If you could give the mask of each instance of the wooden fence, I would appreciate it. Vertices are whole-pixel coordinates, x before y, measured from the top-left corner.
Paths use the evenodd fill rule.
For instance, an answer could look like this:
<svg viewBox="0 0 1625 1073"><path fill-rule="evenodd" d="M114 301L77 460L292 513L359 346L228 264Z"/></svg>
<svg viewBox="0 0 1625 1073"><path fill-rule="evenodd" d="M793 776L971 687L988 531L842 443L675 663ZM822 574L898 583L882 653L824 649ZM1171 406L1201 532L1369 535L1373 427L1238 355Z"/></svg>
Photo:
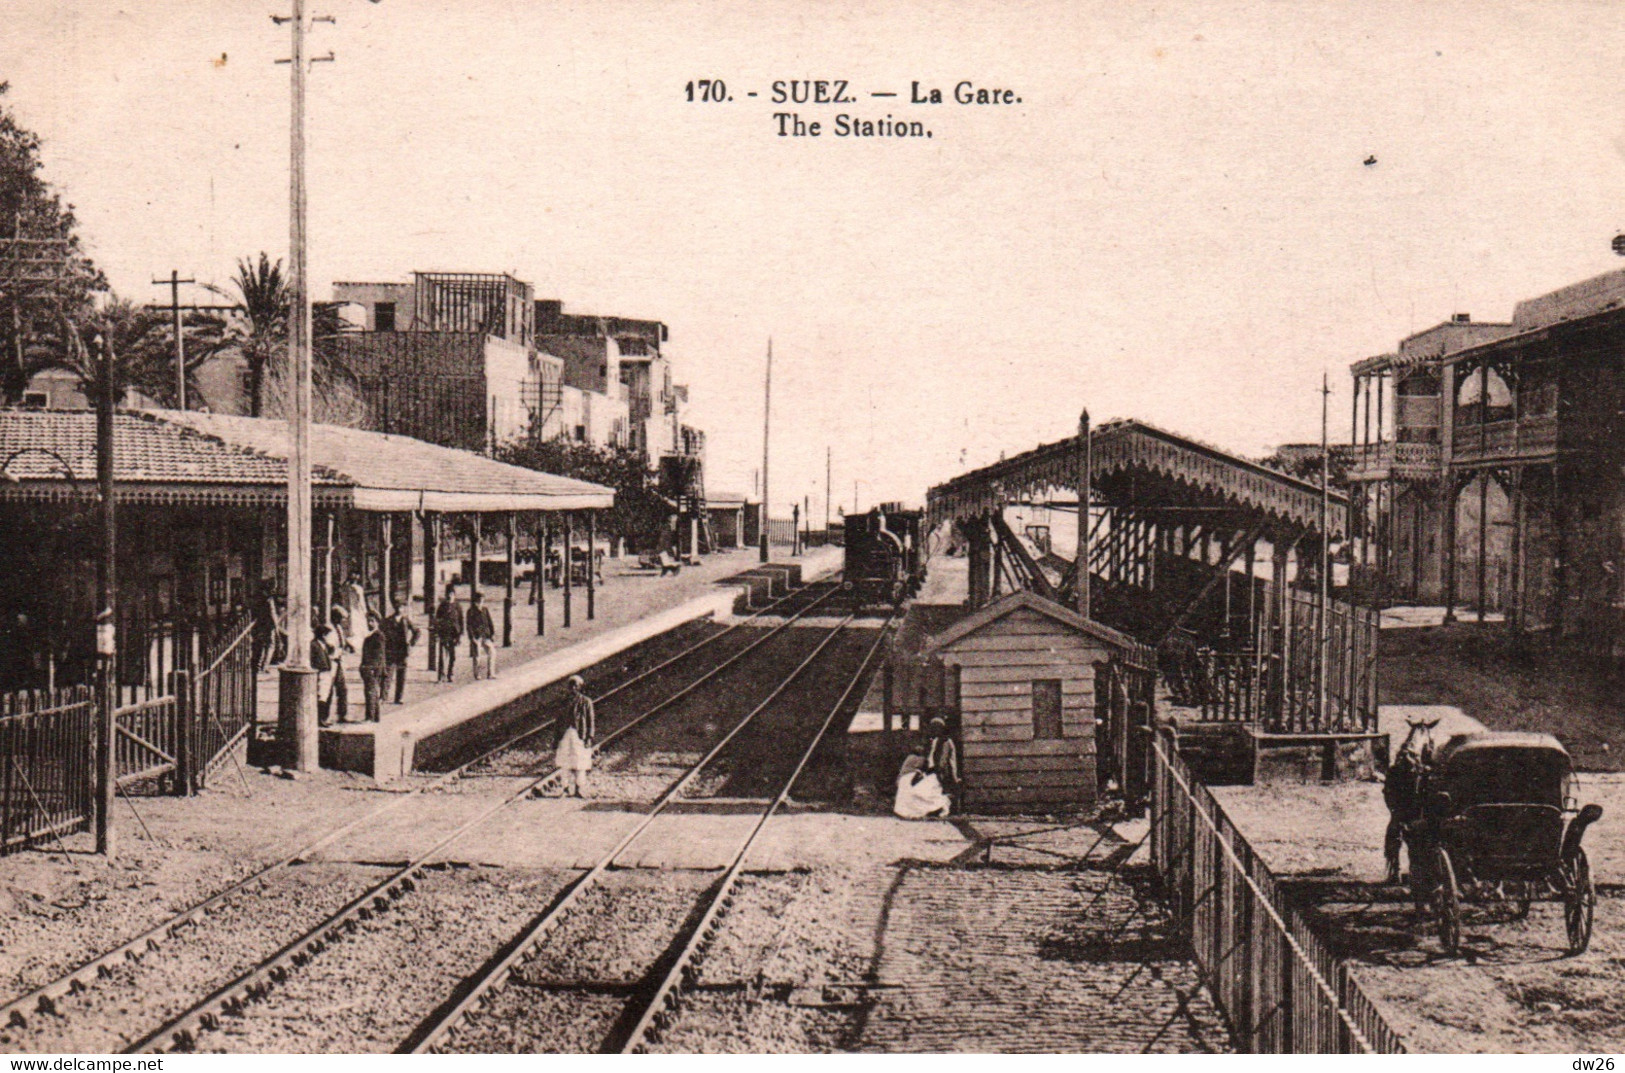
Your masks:
<svg viewBox="0 0 1625 1073"><path fill-rule="evenodd" d="M1164 731L1153 742L1152 816L1152 860L1166 907L1187 938L1203 981L1226 1019L1239 1050L1258 1053L1405 1053L1405 1048L1344 965L1339 963L1284 896L1278 881L1209 792L1180 760L1170 736Z"/></svg>
<svg viewBox="0 0 1625 1073"><path fill-rule="evenodd" d="M93 691L86 686L54 691L33 691L0 696L0 814L0 855L6 855L87 827L92 816L93 750L97 706Z"/></svg>

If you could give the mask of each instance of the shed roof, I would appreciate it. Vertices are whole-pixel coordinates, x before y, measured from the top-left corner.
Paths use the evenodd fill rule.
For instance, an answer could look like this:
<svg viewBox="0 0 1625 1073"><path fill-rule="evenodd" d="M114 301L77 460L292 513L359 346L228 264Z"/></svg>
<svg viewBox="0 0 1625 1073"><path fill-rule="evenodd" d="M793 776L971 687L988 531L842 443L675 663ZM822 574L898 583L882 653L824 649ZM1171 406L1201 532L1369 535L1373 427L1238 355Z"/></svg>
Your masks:
<svg viewBox="0 0 1625 1073"><path fill-rule="evenodd" d="M1115 420L1096 426L1091 439L1096 503L1158 483L1167 491L1165 506L1180 501L1224 506L1311 532L1319 532L1323 493L1316 485L1189 438L1137 420ZM1071 436L958 476L928 491L932 524L980 515L1018 499L1077 485L1078 439ZM1328 497L1328 524L1334 535L1344 529L1347 499L1334 491Z"/></svg>
<svg viewBox="0 0 1625 1073"><path fill-rule="evenodd" d="M933 655L950 648L957 642L980 631L994 622L1022 609L1030 610L1074 631L1088 635L1119 650L1137 662L1149 658L1150 652L1147 647L1115 629L1082 616L1061 604L1026 590L1019 590L985 606L955 622L927 642L923 650L925 655Z"/></svg>
<svg viewBox="0 0 1625 1073"><path fill-rule="evenodd" d="M613 491L603 486L497 462L483 456L394 435L316 424L310 434L314 495L320 503L369 511L429 510L478 512L607 508L613 505ZM114 415L115 478L119 500L253 504L285 503L290 431L285 421L178 411L129 411ZM88 493L96 477L95 414L83 411L0 410L0 464L14 481L0 483L0 499L55 498Z"/></svg>

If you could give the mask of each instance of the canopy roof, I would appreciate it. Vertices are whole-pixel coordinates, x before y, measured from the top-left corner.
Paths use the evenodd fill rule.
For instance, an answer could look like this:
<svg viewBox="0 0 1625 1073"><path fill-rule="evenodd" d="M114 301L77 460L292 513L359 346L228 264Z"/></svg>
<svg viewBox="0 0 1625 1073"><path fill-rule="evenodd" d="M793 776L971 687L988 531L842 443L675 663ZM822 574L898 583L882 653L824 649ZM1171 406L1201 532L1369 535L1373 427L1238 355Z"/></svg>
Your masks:
<svg viewBox="0 0 1625 1073"><path fill-rule="evenodd" d="M1095 502L1146 509L1222 509L1253 514L1274 527L1319 533L1321 526L1322 490L1316 485L1138 420L1117 420L1097 426L1092 436L1092 479ZM1038 447L933 487L927 495L932 523L976 517L1016 501L1036 499L1059 489L1075 490L1078 482L1078 442L1075 437ZM1347 498L1333 491L1327 498L1327 526L1334 535L1344 530Z"/></svg>
<svg viewBox="0 0 1625 1073"><path fill-rule="evenodd" d="M613 506L613 491L603 486L497 462L483 456L405 437L325 425L312 425L310 437L314 499L323 505L377 512L414 510L479 512L594 509ZM285 421L178 411L132 411L115 414L114 441L115 477L119 501L252 505L285 504L290 429ZM95 414L83 411L0 410L0 500L61 498L92 493L96 479Z"/></svg>

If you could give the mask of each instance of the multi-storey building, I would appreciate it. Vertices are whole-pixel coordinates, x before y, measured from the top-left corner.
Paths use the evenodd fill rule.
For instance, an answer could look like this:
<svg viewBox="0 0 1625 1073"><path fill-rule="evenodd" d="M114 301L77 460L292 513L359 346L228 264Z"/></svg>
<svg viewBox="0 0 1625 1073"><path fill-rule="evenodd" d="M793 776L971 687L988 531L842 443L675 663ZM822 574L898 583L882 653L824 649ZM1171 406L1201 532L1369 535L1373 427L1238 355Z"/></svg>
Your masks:
<svg viewBox="0 0 1625 1073"><path fill-rule="evenodd" d="M409 283L337 282L333 293L359 331L344 334L335 348L366 402L369 426L457 446L486 450L527 436L640 449L654 466L664 454L685 452L680 410L687 389L672 384L670 364L660 351L669 334L663 322L565 313L559 300L535 300L530 285L505 274L417 273Z"/></svg>
<svg viewBox="0 0 1625 1073"><path fill-rule="evenodd" d="M1360 572L1380 594L1391 600L1437 603L1488 614L1501 612L1524 630L1549 630L1611 657L1625 654L1625 279L1620 270L1518 304L1510 324L1475 324L1463 316L1404 340L1397 352L1354 364L1356 450L1350 473L1360 524L1355 545Z"/></svg>

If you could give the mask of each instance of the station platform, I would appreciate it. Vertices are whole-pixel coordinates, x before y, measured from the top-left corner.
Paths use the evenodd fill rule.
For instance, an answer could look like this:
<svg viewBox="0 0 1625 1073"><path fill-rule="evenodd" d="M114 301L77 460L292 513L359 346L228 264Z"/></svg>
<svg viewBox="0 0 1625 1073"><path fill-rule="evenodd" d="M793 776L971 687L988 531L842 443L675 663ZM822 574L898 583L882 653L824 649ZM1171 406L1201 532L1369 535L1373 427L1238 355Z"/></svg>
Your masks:
<svg viewBox="0 0 1625 1073"><path fill-rule="evenodd" d="M575 593L572 627L562 627L562 591L546 590L546 635L536 635L536 609L519 598L513 610L513 646L496 650L497 677L473 682L466 644L460 646L455 682L438 684L428 666L428 632L420 614L413 617L423 634L408 661L408 682L403 706L386 703L379 723L347 722L321 730L320 757L323 768L363 773L382 783L412 772L429 759L456 750L522 717L540 692L570 676L685 623L707 618L724 620L794 585L827 577L841 568L840 547L813 548L801 556L778 555L770 564L760 564L756 549L719 552L671 577L637 569L633 560L610 561L596 595L596 617L587 621L584 592ZM274 671L260 678L258 710L261 723L276 721L276 675ZM364 711L361 683L353 655L347 662L348 718L359 721ZM502 589L487 585L483 593L501 634Z"/></svg>

